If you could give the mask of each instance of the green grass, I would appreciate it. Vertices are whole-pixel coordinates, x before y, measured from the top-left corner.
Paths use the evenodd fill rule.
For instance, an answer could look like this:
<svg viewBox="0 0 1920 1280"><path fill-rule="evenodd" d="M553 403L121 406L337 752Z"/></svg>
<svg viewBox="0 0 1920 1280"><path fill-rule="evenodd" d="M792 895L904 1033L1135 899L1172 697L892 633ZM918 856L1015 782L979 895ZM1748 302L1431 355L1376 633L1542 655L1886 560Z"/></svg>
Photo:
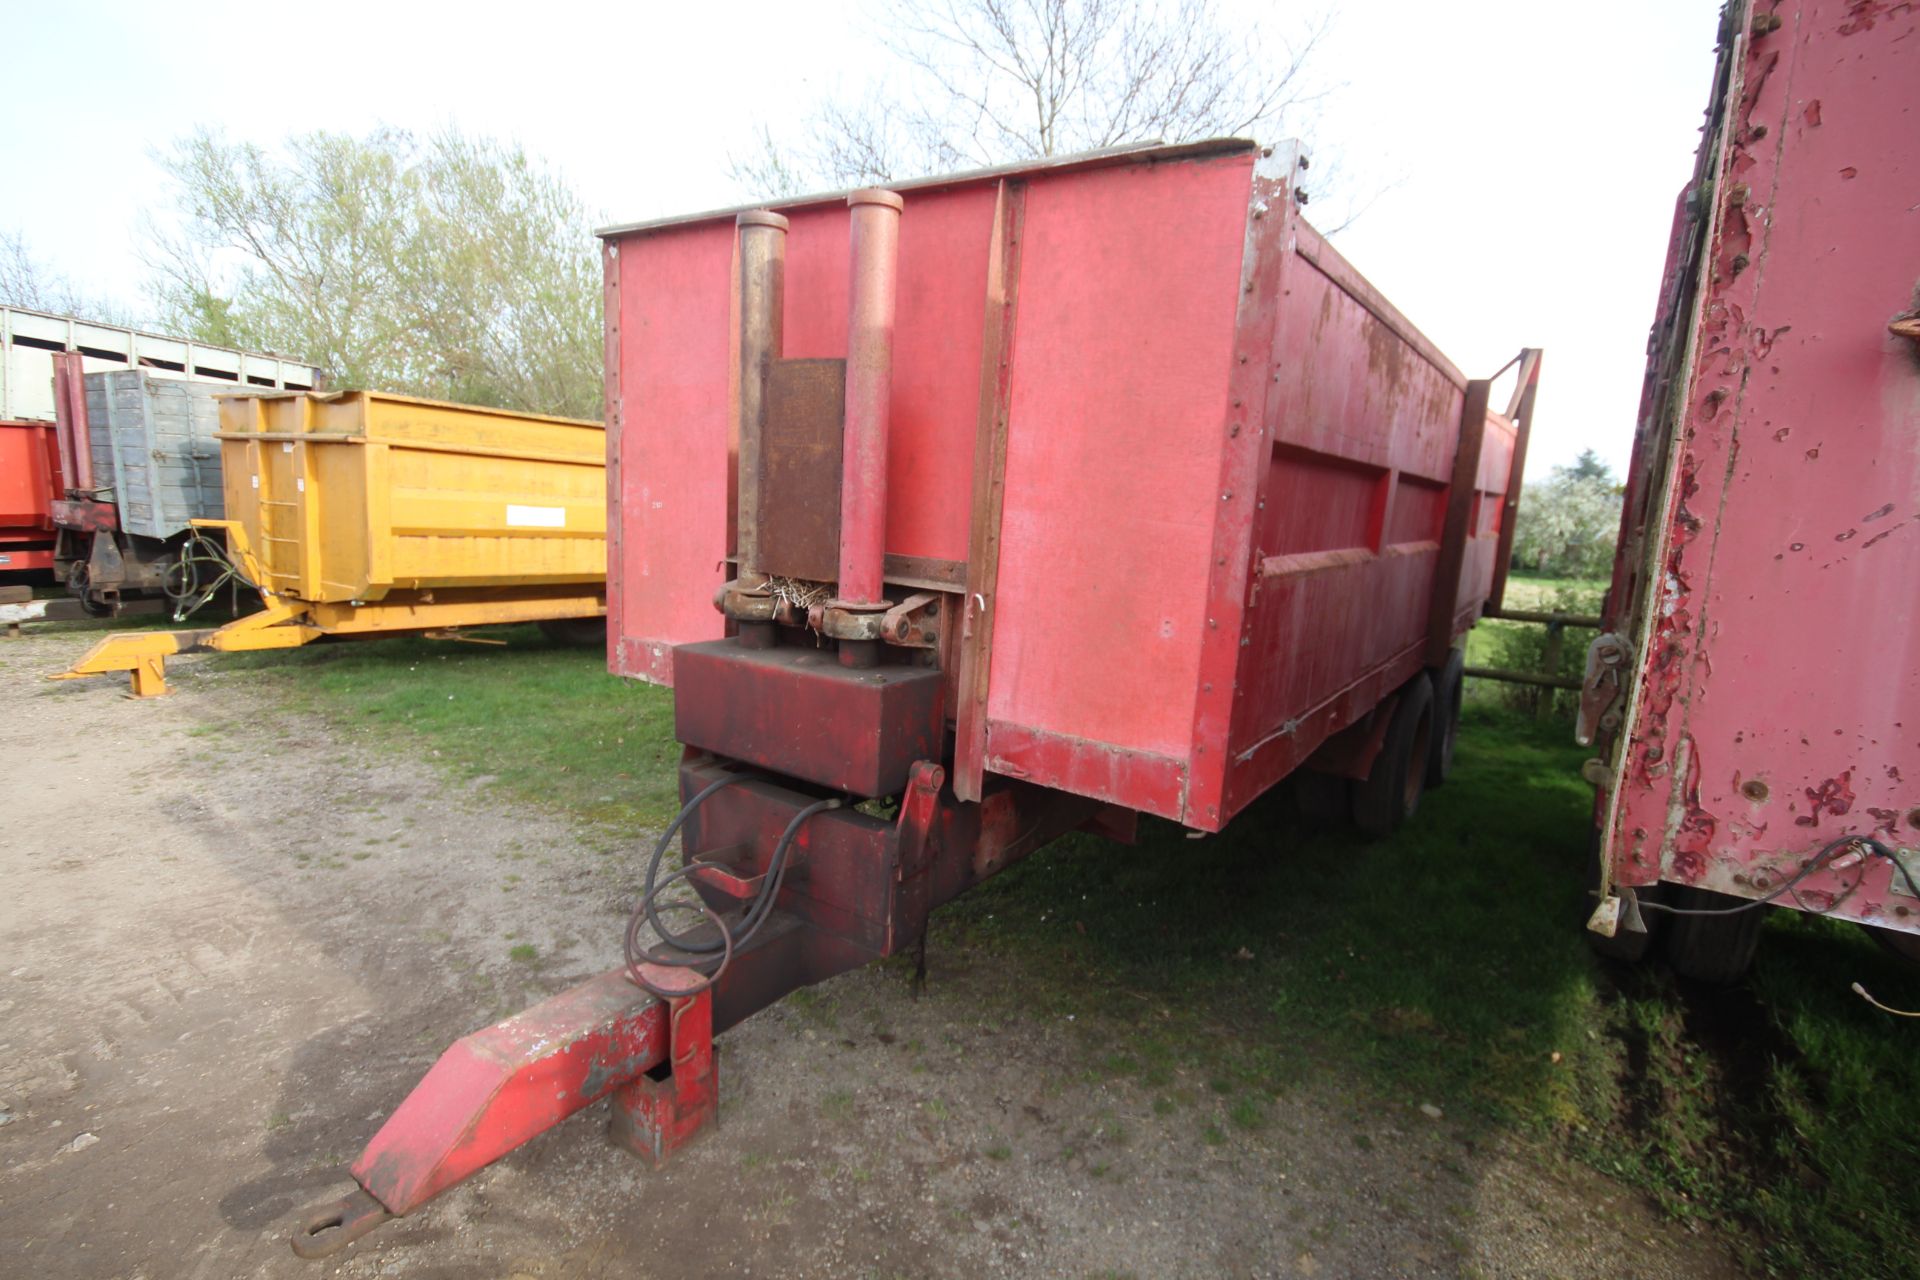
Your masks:
<svg viewBox="0 0 1920 1280"><path fill-rule="evenodd" d="M1774 1273L1920 1277L1920 1029L1874 1011L1847 990L1856 979L1893 1005L1920 1007L1920 976L1885 955L1859 930L1782 911L1771 917L1753 982L1729 993L1679 984L1658 966L1623 972L1596 963L1580 937L1590 796L1564 722L1542 727L1486 698L1469 703L1454 782L1426 797L1415 822L1377 845L1302 824L1279 793L1261 801L1222 836L1194 842L1173 826L1149 821L1131 848L1074 836L1017 865L939 913L933 943L968 955L969 996L1014 1017L1071 1015L1085 1055L1057 1073L1134 1091L1156 1119L1218 1147L1256 1140L1276 1097L1307 1086L1360 1114L1432 1103L1453 1123L1511 1131L1649 1190L1671 1213L1726 1226L1753 1266ZM676 758L667 693L605 675L598 653L552 647L528 630L502 648L403 640L214 659L280 692L294 706L466 777L490 776L515 795L628 835L671 812ZM832 995L812 990L789 999L803 1020L833 1025ZM819 1104L829 1118L852 1114L852 1093L836 1090Z"/></svg>
<svg viewBox="0 0 1920 1280"><path fill-rule="evenodd" d="M1022 982L1004 993L1008 1003L1097 1015L1143 1060L1169 1055L1227 1102L1226 1123L1203 1121L1202 1141L1225 1145L1264 1119L1263 1097L1308 1084L1352 1096L1356 1106L1436 1104L1450 1116L1514 1130L1648 1190L1675 1217L1698 1217L1730 1227L1749 1264L1779 1274L1920 1275L1920 1061L1913 1026L1877 1013L1848 991L1855 979L1894 1004L1920 1007L1920 974L1885 955L1861 930L1788 912L1773 913L1753 983L1729 992L1678 983L1658 965L1628 972L1595 962L1581 938L1589 797L1564 723L1543 727L1494 705L1469 707L1454 782L1426 796L1417 819L1392 840L1372 845L1302 825L1279 795L1265 799L1221 837L1195 843L1167 824L1148 824L1132 849L1074 836L984 885L943 912L935 942L997 956ZM1109 1064L1112 1051L1088 1030L1091 1061Z"/></svg>
<svg viewBox="0 0 1920 1280"><path fill-rule="evenodd" d="M316 645L290 651L216 655L207 660L217 670L248 673L246 679L270 687L296 711L319 714L355 735L368 735L409 755L434 759L466 778L487 777L516 797L622 833L668 821L677 807L675 768L679 752L673 740L671 691L609 675L602 650L554 645L531 626L494 632L506 645L403 639Z"/></svg>

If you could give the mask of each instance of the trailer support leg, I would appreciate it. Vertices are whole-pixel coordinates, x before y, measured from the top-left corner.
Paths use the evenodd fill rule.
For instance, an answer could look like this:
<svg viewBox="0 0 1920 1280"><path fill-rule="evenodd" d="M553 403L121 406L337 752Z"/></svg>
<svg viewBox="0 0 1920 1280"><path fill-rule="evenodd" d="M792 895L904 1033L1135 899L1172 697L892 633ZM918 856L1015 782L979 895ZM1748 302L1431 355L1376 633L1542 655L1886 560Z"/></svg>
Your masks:
<svg viewBox="0 0 1920 1280"><path fill-rule="evenodd" d="M613 1091L610 1135L613 1141L657 1167L701 1132L718 1114L718 1069L713 1040L711 992L704 990L692 996L673 999L669 1004L669 1058L666 1063Z"/></svg>
<svg viewBox="0 0 1920 1280"><path fill-rule="evenodd" d="M131 691L134 698L147 698L161 696L168 692L164 674L164 661L159 655L138 658L131 669Z"/></svg>

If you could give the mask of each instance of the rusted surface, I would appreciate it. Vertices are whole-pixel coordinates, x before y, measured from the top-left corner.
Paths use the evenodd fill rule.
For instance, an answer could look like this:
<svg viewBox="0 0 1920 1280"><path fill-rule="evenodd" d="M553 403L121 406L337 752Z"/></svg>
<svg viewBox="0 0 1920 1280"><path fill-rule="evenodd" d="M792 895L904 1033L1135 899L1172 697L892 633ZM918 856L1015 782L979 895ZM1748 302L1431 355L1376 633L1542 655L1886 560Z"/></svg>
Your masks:
<svg viewBox="0 0 1920 1280"><path fill-rule="evenodd" d="M884 599L884 567L894 334L899 268L899 245L903 200L892 192L866 189L848 196L851 268L842 484L839 514L838 596L854 605L876 605Z"/></svg>
<svg viewBox="0 0 1920 1280"><path fill-rule="evenodd" d="M1460 608L1461 582L1478 494L1476 480L1480 471L1491 385L1487 380L1470 380L1464 398L1445 517L1441 532L1428 613L1425 660L1430 667L1442 664L1456 636L1455 618Z"/></svg>
<svg viewBox="0 0 1920 1280"><path fill-rule="evenodd" d="M984 780L988 701L1004 509L1012 351L1018 298L1020 248L1026 184L1004 180L997 185L986 284L985 324L979 379L979 406L974 444L969 553L960 638L954 789L962 800L979 800Z"/></svg>
<svg viewBox="0 0 1920 1280"><path fill-rule="evenodd" d="M86 403L83 356L78 352L58 352L53 354L56 421L62 470L71 489L82 494L90 494L94 487L91 442Z"/></svg>
<svg viewBox="0 0 1920 1280"><path fill-rule="evenodd" d="M762 441L756 451L760 473L754 486L757 522L753 568L766 574L820 583L835 581L839 565L846 363L838 359L777 360L768 379Z"/></svg>
<svg viewBox="0 0 1920 1280"><path fill-rule="evenodd" d="M1680 200L1651 352L1608 619L1633 646L1623 724L1611 749L1615 772L1600 814L1612 871L1628 885L1668 880L1759 898L1836 837L1873 834L1897 847L1917 844L1914 723L1920 723L1920 667L1907 659L1919 624L1907 585L1920 577L1920 361L1887 321L1911 307L1920 230L1911 208L1920 137L1908 124L1910 86L1920 82L1920 15L1908 9L1821 1L1793 8L1766 3L1731 12L1696 179ZM1837 860L1798 886L1783 904L1914 932L1920 921L1893 890L1887 859Z"/></svg>
<svg viewBox="0 0 1920 1280"><path fill-rule="evenodd" d="M921 937L929 911L1021 858L1096 817L1102 807L1081 797L995 777L979 803L958 802L940 766L928 761L915 764L894 821L846 808L819 813L800 830L777 907L792 932L777 960L742 956L716 989L716 1026L723 1027L800 985L823 980L850 967L896 953ZM688 857L724 849L743 877L763 871L778 836L796 813L819 797L803 783L761 777L725 788L726 803L703 804L685 824ZM681 793L686 798L738 769L737 764L694 753L681 766Z"/></svg>
<svg viewBox="0 0 1920 1280"><path fill-rule="evenodd" d="M761 495L765 479L764 443L775 393L771 385L784 348L785 266L787 219L768 211L749 211L738 216L738 347L736 409L733 431L736 457L731 472L736 490L730 509L735 513L734 556L747 586L758 582L762 570L759 561L762 525Z"/></svg>
<svg viewBox="0 0 1920 1280"><path fill-rule="evenodd" d="M1539 381L1542 352L1538 349L1528 349L1522 353L1514 391L1506 416L1515 424L1512 452L1502 500L1497 544L1493 559L1493 575L1488 594L1487 616L1502 608L1518 517L1518 509L1524 487L1524 472Z"/></svg>
<svg viewBox="0 0 1920 1280"><path fill-rule="evenodd" d="M941 677L932 667L887 665L854 672L839 666L831 649L789 646L749 650L731 639L683 647L676 653L675 734L683 743L861 796L884 796L900 791L913 762L939 756L944 720Z"/></svg>
<svg viewBox="0 0 1920 1280"><path fill-rule="evenodd" d="M958 592L965 588L968 577L968 567L965 561L922 556L909 556L890 553L885 557L885 577L888 582L923 590L938 590Z"/></svg>
<svg viewBox="0 0 1920 1280"><path fill-rule="evenodd" d="M646 1073L616 1088L611 1099L611 1135L613 1141L657 1167L694 1138L717 1115L719 1078L713 1043L713 1006L710 992L669 1000L667 1072L664 1079Z"/></svg>

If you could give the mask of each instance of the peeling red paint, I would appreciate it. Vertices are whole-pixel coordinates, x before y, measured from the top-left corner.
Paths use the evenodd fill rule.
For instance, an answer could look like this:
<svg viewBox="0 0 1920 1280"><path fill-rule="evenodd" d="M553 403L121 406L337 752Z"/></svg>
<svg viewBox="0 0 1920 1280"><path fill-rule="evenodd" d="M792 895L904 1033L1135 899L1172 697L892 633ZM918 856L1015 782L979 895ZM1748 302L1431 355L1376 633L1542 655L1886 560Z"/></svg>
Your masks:
<svg viewBox="0 0 1920 1280"><path fill-rule="evenodd" d="M1810 812L1795 818L1796 826L1817 827L1823 812L1835 817L1843 816L1851 810L1855 795L1850 783L1851 769L1836 776L1825 780L1816 787L1805 788L1805 794L1810 804Z"/></svg>
<svg viewBox="0 0 1920 1280"><path fill-rule="evenodd" d="M1854 0L1848 6L1848 17L1836 28L1841 36L1850 36L1873 29L1878 19L1884 16L1891 10L1911 10L1911 5L1907 3L1888 4L1885 0Z"/></svg>
<svg viewBox="0 0 1920 1280"><path fill-rule="evenodd" d="M1695 743L1689 738L1685 740L1687 748L1687 766L1681 790L1683 814L1672 838L1672 878L1691 883L1699 880L1706 870L1718 824L1717 818L1702 807L1700 801L1700 784L1702 765Z"/></svg>
<svg viewBox="0 0 1920 1280"><path fill-rule="evenodd" d="M1905 527L1907 522L1903 521L1877 534L1862 544L1862 550L1870 548L1885 540L1900 529Z"/></svg>

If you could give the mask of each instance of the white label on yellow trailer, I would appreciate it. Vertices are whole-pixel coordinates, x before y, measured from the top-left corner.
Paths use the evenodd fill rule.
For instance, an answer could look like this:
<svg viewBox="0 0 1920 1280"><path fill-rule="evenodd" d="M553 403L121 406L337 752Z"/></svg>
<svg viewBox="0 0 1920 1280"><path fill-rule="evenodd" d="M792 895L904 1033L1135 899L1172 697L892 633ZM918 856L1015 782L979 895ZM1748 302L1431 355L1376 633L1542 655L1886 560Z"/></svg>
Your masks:
<svg viewBox="0 0 1920 1280"><path fill-rule="evenodd" d="M566 528L566 512L564 507L537 506L509 504L506 509L506 522L509 527L542 528Z"/></svg>

